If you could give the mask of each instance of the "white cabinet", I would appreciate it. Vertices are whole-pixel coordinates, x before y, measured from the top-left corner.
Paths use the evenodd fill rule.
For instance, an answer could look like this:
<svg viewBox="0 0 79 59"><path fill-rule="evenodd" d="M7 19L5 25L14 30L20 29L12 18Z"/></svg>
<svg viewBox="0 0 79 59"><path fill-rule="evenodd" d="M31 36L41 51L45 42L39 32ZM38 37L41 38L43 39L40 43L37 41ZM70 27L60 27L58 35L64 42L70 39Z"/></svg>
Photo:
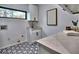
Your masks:
<svg viewBox="0 0 79 59"><path fill-rule="evenodd" d="M37 40L42 38L41 30L34 30L30 32L30 42L33 42Z"/></svg>
<svg viewBox="0 0 79 59"><path fill-rule="evenodd" d="M36 5L30 4L28 8L29 8L29 11L30 15L29 13L30 17L30 21L33 20L31 21L35 20L38 21L38 6Z"/></svg>

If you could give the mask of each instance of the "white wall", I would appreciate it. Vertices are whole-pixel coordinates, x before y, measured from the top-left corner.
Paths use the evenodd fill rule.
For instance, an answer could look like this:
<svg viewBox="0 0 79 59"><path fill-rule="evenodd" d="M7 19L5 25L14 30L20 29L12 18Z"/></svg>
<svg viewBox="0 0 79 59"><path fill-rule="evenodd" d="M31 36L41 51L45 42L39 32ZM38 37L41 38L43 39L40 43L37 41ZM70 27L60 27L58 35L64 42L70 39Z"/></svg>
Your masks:
<svg viewBox="0 0 79 59"><path fill-rule="evenodd" d="M73 15L68 13L69 12L63 11L63 10L60 6L55 4L56 5L52 4L41 4L43 5L39 5L39 19L40 25L43 29L43 37L47 36L60 32L64 30L66 26L72 25L72 22L70 22L74 19L75 19L77 18ZM46 15L47 10L52 9L54 8L57 8L58 12L57 14L58 20L58 25L56 26L47 26L47 13Z"/></svg>
<svg viewBox="0 0 79 59"><path fill-rule="evenodd" d="M28 32L26 27L28 26L26 22L26 20L12 19L4 18L0 18L0 25L7 25L7 29L5 30L0 30L0 47L6 46L11 44L8 43L11 43L12 45L12 43L17 41L18 40L24 41L25 39L27 42L27 32ZM0 6L4 6L5 7L17 9L21 10L28 11L28 5L24 4L0 4ZM21 37L21 35L24 35L24 37ZM10 39L9 41L7 40Z"/></svg>
<svg viewBox="0 0 79 59"><path fill-rule="evenodd" d="M37 21L38 19L38 5L36 5L30 4L28 8L30 13L30 19L33 20L34 20L35 17Z"/></svg>
<svg viewBox="0 0 79 59"><path fill-rule="evenodd" d="M3 25L7 25L7 29L3 30L0 29L0 48L3 47L13 44L16 44L19 39L21 42L24 41L28 41L29 37L27 36L28 34L28 26L29 26L25 20L18 20L20 19L16 20L18 19L12 20L14 19L9 19L5 20L7 19L1 19L0 17L1 22L0 20L0 26ZM23 34L23 38L22 36Z"/></svg>

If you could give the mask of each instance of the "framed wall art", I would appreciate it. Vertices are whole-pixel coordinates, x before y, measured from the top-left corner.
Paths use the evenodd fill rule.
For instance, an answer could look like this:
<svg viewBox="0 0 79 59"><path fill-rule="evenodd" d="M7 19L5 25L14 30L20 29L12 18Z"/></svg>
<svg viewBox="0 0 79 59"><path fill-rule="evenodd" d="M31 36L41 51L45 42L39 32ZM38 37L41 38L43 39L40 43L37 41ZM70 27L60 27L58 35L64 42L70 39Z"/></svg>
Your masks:
<svg viewBox="0 0 79 59"><path fill-rule="evenodd" d="M48 10L47 11L47 25L50 26L57 26L57 8L52 9Z"/></svg>

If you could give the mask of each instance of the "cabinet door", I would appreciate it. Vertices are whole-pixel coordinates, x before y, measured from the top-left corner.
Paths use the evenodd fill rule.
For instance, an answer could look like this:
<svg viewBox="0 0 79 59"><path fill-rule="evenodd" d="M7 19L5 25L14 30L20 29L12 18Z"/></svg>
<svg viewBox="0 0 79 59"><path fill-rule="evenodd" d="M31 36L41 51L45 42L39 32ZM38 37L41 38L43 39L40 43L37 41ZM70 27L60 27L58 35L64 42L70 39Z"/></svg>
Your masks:
<svg viewBox="0 0 79 59"><path fill-rule="evenodd" d="M31 38L30 41L33 42L36 40L38 40L38 38L36 34L36 32L32 32L31 34Z"/></svg>
<svg viewBox="0 0 79 59"><path fill-rule="evenodd" d="M36 37L39 39L41 39L41 30L38 32L36 32Z"/></svg>
<svg viewBox="0 0 79 59"><path fill-rule="evenodd" d="M30 41L33 42L36 40L41 39L41 31L36 32L38 31L34 31L31 33L31 37Z"/></svg>

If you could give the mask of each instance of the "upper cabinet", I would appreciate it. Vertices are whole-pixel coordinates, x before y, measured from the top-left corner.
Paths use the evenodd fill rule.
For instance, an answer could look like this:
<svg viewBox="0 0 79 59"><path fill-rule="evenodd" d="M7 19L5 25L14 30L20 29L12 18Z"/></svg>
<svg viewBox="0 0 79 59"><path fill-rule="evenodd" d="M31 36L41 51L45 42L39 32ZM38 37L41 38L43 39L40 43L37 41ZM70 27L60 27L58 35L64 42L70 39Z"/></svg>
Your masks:
<svg viewBox="0 0 79 59"><path fill-rule="evenodd" d="M27 20L34 21L38 21L38 5L36 5L30 4L28 7L29 12L27 13L28 17L27 15Z"/></svg>

